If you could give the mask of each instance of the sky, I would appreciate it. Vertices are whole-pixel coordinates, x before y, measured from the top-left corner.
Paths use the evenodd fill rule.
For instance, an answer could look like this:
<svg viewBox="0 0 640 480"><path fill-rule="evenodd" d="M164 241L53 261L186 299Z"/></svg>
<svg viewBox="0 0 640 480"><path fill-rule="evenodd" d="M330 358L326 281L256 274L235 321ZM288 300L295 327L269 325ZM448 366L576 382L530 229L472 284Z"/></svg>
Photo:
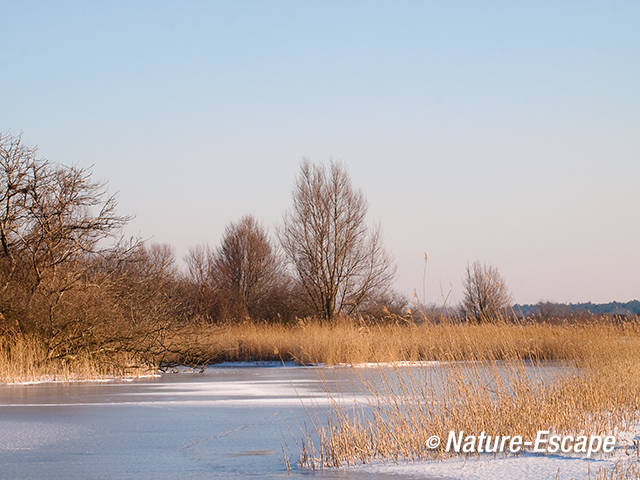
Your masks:
<svg viewBox="0 0 640 480"><path fill-rule="evenodd" d="M38 146L41 157L69 165L88 166L118 194L121 213L135 215L128 231L151 241L173 245L180 259L193 244L218 244L225 224L251 213L273 232L290 203L294 179L302 159L342 162L369 202L369 221L381 225L387 249L397 263L397 290L437 304L460 300L465 266L475 260L498 267L519 304L544 300L571 302L640 299L640 2L282 1L238 1L3 2L0 35L0 132L22 134L24 143ZM423 289L424 251L429 260Z"/></svg>

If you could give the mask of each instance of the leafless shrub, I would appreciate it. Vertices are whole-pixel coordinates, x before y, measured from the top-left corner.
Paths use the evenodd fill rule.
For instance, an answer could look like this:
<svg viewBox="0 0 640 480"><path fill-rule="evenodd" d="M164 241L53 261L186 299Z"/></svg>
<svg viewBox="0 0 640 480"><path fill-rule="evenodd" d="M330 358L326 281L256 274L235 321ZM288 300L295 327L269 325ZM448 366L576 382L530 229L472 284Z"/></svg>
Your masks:
<svg viewBox="0 0 640 480"><path fill-rule="evenodd" d="M187 273L182 282L182 287L183 295L190 305L193 316L204 318L210 321L217 316L219 300L216 287L214 269L215 251L207 245L199 245L189 249L187 254L184 259L187 267Z"/></svg>
<svg viewBox="0 0 640 480"><path fill-rule="evenodd" d="M539 319L545 321L555 321L558 319L564 319L570 317L572 313L568 305L558 304L548 301L541 301L536 305L536 309L535 316Z"/></svg>
<svg viewBox="0 0 640 480"><path fill-rule="evenodd" d="M278 290L286 289L283 264L264 227L252 216L247 215L241 218L238 222L229 224L226 228L220 246L216 252L213 269L218 287L229 300L233 317L238 318L250 317L258 318L263 314L263 310Z"/></svg>
<svg viewBox="0 0 640 480"><path fill-rule="evenodd" d="M464 284L464 292L463 309L467 319L471 319L479 322L498 318L508 312L511 302L511 297L504 281L497 268L488 265L484 265L476 261L471 265L467 266Z"/></svg>
<svg viewBox="0 0 640 480"><path fill-rule="evenodd" d="M390 290L379 294L366 299L360 306L358 310L360 314L369 319L374 320L391 320L396 321L401 318L410 318L409 301L405 296L393 290Z"/></svg>

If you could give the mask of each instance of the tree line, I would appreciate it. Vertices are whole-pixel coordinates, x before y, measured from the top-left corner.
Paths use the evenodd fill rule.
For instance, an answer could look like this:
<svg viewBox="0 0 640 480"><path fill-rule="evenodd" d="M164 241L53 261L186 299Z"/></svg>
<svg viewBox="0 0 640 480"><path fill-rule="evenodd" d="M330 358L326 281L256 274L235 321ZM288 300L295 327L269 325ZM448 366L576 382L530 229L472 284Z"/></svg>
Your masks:
<svg viewBox="0 0 640 480"><path fill-rule="evenodd" d="M273 237L254 216L246 216L228 225L218 246L202 245L190 249L185 259L186 269L179 268L171 246L151 245L123 235L129 218L120 214L116 198L108 194L106 184L94 181L90 169L55 164L39 157L36 149L25 145L20 136L0 135L0 327L3 333L36 333L47 340L50 358L70 356L81 345L97 354L142 346L151 353L163 348L158 338L176 323L193 321L222 322L255 319L287 322L299 317L314 316L329 321L340 315L363 315L375 319L393 315L407 315L408 301L391 288L396 270L382 242L380 227L372 227L367 220L368 205L364 194L353 185L346 169L339 163L318 164L305 161L301 165L293 188L290 207ZM476 263L468 267L465 287L464 315L478 320L500 313L511 301L503 281L496 269Z"/></svg>

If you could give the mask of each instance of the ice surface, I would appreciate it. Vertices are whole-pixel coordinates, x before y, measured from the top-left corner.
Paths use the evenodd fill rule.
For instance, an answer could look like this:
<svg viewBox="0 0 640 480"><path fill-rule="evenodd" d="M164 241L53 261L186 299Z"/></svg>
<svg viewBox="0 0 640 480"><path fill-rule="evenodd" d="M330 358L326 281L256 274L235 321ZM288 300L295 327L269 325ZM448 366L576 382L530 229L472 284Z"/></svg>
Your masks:
<svg viewBox="0 0 640 480"><path fill-rule="evenodd" d="M299 439L309 408L322 417L326 408L325 388L344 392L343 398L363 398L353 371L327 370L284 366L274 368L229 366L208 368L204 374L190 373L185 368L179 373L125 382L57 383L0 386L0 479L56 479L75 480L98 479L158 479L309 478L309 473L298 471L287 476L282 453L283 445L295 461L295 439ZM345 478L344 472L330 471L312 475L319 478ZM371 478L371 473L348 473L356 479Z"/></svg>
<svg viewBox="0 0 640 480"><path fill-rule="evenodd" d="M294 464L297 452L295 441L301 438L311 412L322 420L327 411L326 389L336 393L343 402L364 402L369 397L360 379L375 380L380 372L374 368L307 368L290 365L241 365L227 364L207 368L203 374L184 369L155 378L91 383L50 383L0 386L0 479L133 479L137 480L267 478L307 479L312 478L366 479L370 478L481 479L500 478L555 479L559 471L559 478L588 478L589 467L594 478L600 466L610 467L620 456L589 461L581 457L542 456L528 455L506 458L474 458L410 464L383 464L362 466L344 471L304 472L295 469L289 476L285 470L282 453L283 447ZM437 364L429 363L412 365L388 365L394 368L440 368Z"/></svg>

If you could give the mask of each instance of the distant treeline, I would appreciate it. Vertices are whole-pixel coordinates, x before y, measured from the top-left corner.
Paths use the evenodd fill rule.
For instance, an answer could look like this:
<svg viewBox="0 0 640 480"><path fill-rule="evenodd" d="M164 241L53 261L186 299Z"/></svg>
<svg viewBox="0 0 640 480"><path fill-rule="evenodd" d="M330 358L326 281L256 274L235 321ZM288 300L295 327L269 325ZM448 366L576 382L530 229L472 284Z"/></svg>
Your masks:
<svg viewBox="0 0 640 480"><path fill-rule="evenodd" d="M524 316L558 316L574 314L581 314L585 313L599 315L636 315L640 314L640 300L633 300L625 303L615 301L607 303L598 304L590 302L583 303L569 304L549 302L539 302L535 304L514 305L513 309L517 315Z"/></svg>

